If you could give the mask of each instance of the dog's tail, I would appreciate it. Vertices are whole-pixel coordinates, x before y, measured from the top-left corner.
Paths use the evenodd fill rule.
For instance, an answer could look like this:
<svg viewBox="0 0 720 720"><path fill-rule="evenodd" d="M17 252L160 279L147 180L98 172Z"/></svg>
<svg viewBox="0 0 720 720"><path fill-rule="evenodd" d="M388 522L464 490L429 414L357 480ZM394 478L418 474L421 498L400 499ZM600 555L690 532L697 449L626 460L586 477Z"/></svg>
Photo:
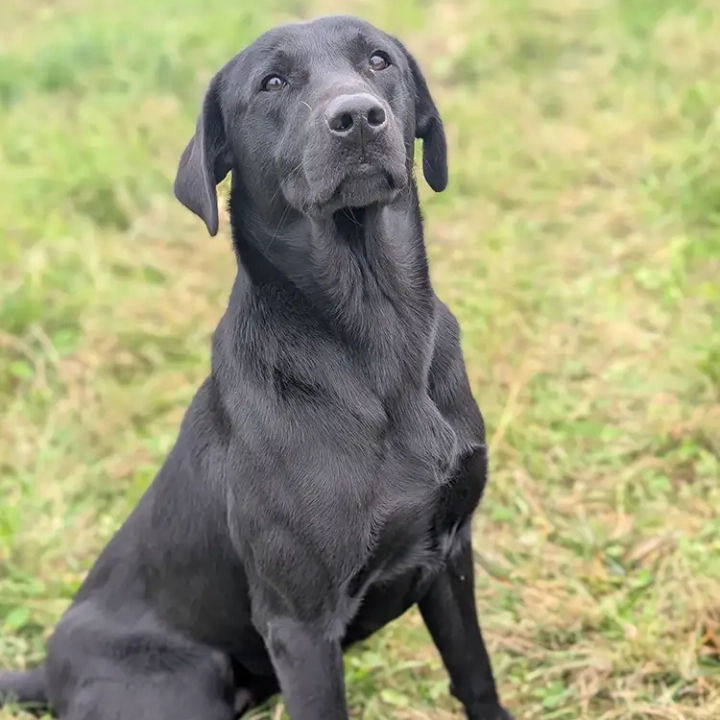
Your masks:
<svg viewBox="0 0 720 720"><path fill-rule="evenodd" d="M49 702L47 692L44 665L25 672L0 672L0 707L10 703L20 705L29 712L40 715L49 709Z"/></svg>

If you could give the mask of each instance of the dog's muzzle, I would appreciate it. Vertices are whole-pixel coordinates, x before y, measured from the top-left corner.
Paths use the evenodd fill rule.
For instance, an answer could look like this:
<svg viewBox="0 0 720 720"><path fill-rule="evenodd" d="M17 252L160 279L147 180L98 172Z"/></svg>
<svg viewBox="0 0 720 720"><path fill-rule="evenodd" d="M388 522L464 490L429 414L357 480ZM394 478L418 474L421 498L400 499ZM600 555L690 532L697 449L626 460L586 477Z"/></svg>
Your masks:
<svg viewBox="0 0 720 720"><path fill-rule="evenodd" d="M389 203L408 183L407 159L401 127L384 101L368 92L341 93L331 98L315 118L310 141L305 150L304 173L309 193L307 205L323 213L345 207L361 207L376 203Z"/></svg>

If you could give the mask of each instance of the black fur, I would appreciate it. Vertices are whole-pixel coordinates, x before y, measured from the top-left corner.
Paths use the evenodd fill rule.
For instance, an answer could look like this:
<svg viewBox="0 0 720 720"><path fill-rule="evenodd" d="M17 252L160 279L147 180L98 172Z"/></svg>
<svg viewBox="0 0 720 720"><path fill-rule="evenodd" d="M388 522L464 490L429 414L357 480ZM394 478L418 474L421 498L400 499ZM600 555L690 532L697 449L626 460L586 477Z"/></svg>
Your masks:
<svg viewBox="0 0 720 720"><path fill-rule="evenodd" d="M347 720L341 650L367 637L417 603L448 670L452 689L472 720L509 720L510 714L501 707L476 616L470 524L486 483L487 463L483 420L468 385L455 318L431 288L413 170L415 137L424 141L424 177L436 192L447 185L447 150L442 122L417 63L397 40L355 18L341 17L284 26L268 32L221 69L209 86L194 136L182 156L175 186L177 198L204 221L211 236L218 232L216 184L232 172L229 212L238 267L228 306L213 337L212 370L188 408L176 444L140 503L100 556L50 640L45 665L26 675L0 675L0 696L27 702L45 701L64 720L229 720L281 690L292 720ZM346 108L333 131L331 106ZM265 78L279 75L266 90Z"/></svg>

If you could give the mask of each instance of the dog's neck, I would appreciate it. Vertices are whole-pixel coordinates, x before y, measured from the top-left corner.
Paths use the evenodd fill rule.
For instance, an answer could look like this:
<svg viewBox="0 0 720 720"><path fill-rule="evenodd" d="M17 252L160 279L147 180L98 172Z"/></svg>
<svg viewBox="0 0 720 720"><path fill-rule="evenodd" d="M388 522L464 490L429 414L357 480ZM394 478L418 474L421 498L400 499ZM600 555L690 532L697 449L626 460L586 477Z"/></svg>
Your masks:
<svg viewBox="0 0 720 720"><path fill-rule="evenodd" d="M417 319L427 310L428 322L432 322L432 293L416 187L412 184L392 204L358 209L344 208L324 218L309 218L287 208L278 215L276 209L269 218L247 203L246 195L232 191L229 206L234 243L239 265L238 283L262 293L264 287L291 286L332 324L356 330L373 322L373 310L383 312L376 299L391 303L399 313L406 310Z"/></svg>

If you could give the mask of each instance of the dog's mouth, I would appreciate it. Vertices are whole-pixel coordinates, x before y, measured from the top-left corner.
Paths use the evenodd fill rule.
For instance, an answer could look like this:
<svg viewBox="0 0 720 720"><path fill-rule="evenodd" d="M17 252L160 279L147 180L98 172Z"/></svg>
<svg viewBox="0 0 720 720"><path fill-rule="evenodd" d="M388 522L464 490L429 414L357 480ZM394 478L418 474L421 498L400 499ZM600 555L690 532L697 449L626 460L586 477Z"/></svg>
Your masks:
<svg viewBox="0 0 720 720"><path fill-rule="evenodd" d="M344 201L348 206L361 207L379 202L385 199L391 199L395 194L401 181L389 171L374 163L363 162L348 172L330 198Z"/></svg>
<svg viewBox="0 0 720 720"><path fill-rule="evenodd" d="M349 168L338 182L317 189L310 208L311 213L329 214L343 207L362 208L373 205L390 203L408 183L402 172L392 170L379 163L363 161Z"/></svg>

